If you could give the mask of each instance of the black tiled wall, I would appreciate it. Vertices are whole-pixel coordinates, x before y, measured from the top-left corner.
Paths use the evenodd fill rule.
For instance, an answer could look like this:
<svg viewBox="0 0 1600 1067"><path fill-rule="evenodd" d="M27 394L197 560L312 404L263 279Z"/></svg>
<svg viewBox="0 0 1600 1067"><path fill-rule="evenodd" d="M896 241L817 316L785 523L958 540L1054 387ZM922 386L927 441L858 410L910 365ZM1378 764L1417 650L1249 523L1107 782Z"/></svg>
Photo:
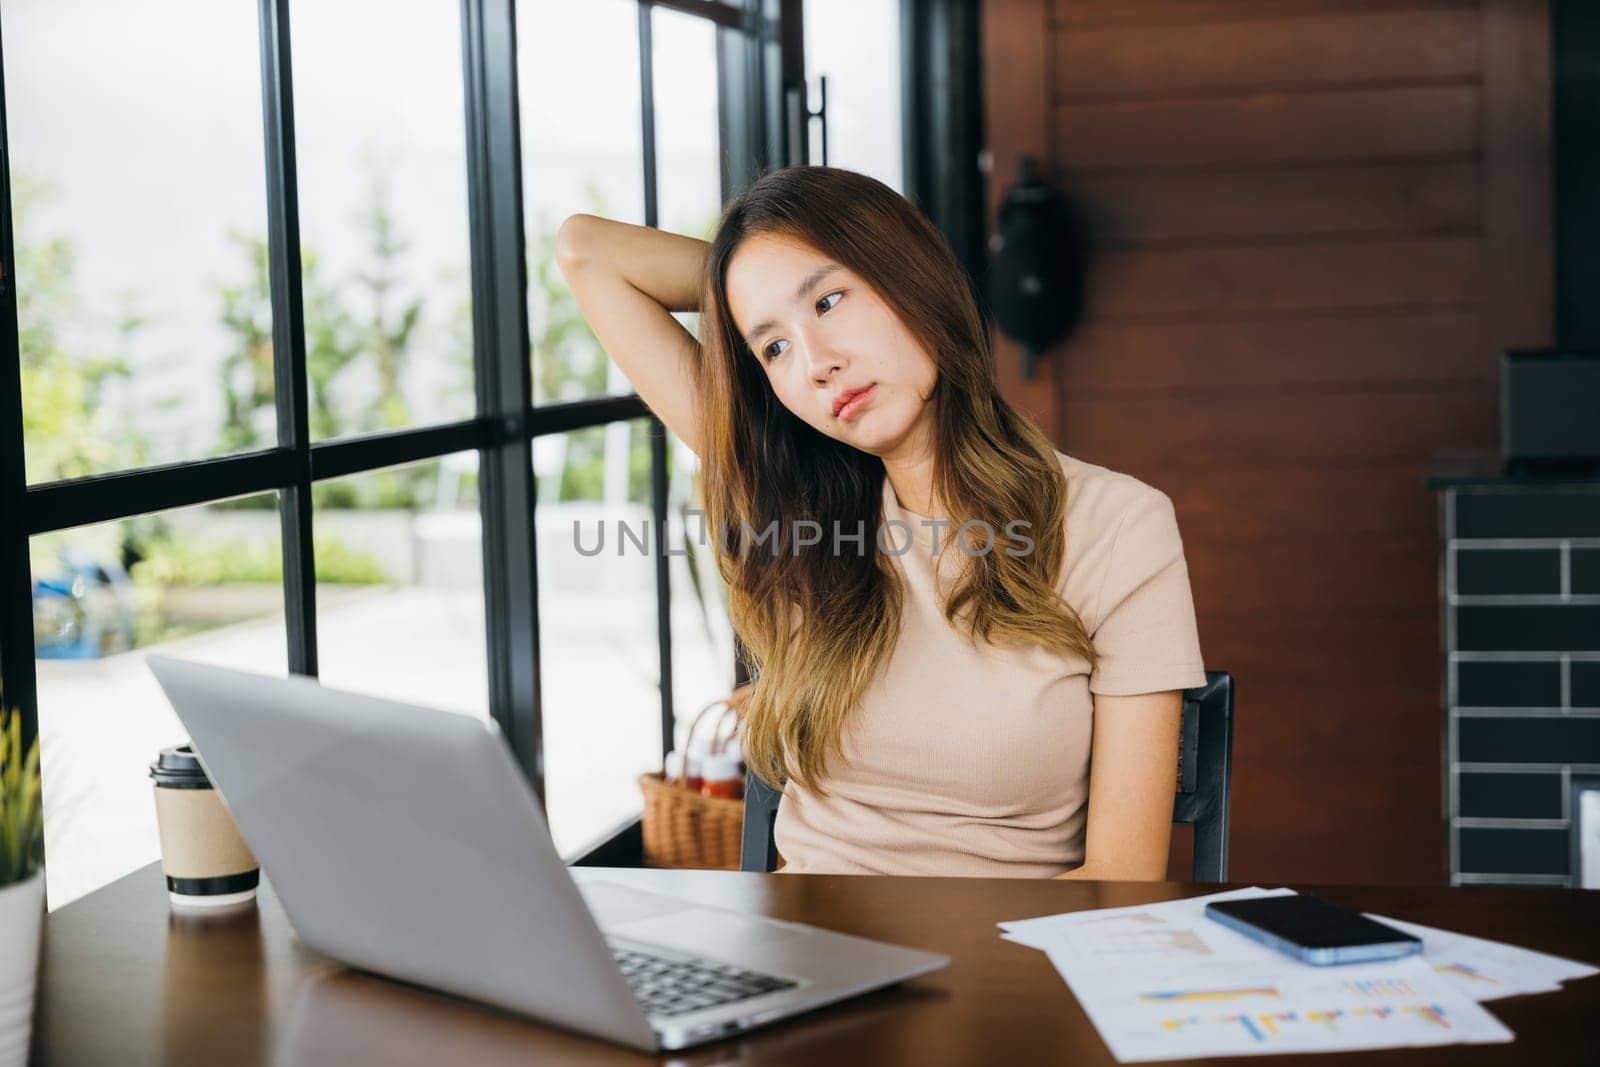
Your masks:
<svg viewBox="0 0 1600 1067"><path fill-rule="evenodd" d="M1457 666L1457 705L1471 707L1554 707L1560 704L1562 687L1561 666L1558 662L1460 662Z"/></svg>
<svg viewBox="0 0 1600 1067"><path fill-rule="evenodd" d="M1580 651L1592 649L1600 632L1600 604L1556 605L1507 605L1489 606L1460 606L1457 613L1458 649L1465 651Z"/></svg>
<svg viewBox="0 0 1600 1067"><path fill-rule="evenodd" d="M1463 817L1500 817L1558 819L1563 817L1562 779L1558 773L1540 772L1536 773L1462 773L1458 779L1458 812Z"/></svg>
<svg viewBox="0 0 1600 1067"><path fill-rule="evenodd" d="M1461 538L1600 538L1600 491L1588 486L1556 489L1530 489L1509 485L1505 487L1446 490L1456 496L1454 536Z"/></svg>
<svg viewBox="0 0 1600 1067"><path fill-rule="evenodd" d="M1565 828L1552 829L1464 828L1460 830L1460 860L1464 870L1488 870L1498 874L1521 874L1540 875L1558 871L1564 874L1568 866L1569 844Z"/></svg>
<svg viewBox="0 0 1600 1067"><path fill-rule="evenodd" d="M1567 884L1570 875L1566 783L1572 773L1600 773L1600 484L1538 489L1511 483L1446 489L1443 581L1448 690L1446 727L1449 746L1451 881Z"/></svg>
<svg viewBox="0 0 1600 1067"><path fill-rule="evenodd" d="M1458 720L1458 761L1471 763L1501 762L1518 763L1600 764L1600 717L1576 718L1558 713L1550 716L1524 717L1463 717Z"/></svg>
<svg viewBox="0 0 1600 1067"><path fill-rule="evenodd" d="M1560 593L1562 585L1561 564L1561 550L1553 548L1533 549L1462 549L1456 552L1456 588L1459 593L1470 594Z"/></svg>
<svg viewBox="0 0 1600 1067"><path fill-rule="evenodd" d="M1574 594L1600 595L1600 548L1572 549L1571 556L1571 587Z"/></svg>
<svg viewBox="0 0 1600 1067"><path fill-rule="evenodd" d="M1575 708L1600 709L1600 662L1579 662L1571 664L1571 702Z"/></svg>

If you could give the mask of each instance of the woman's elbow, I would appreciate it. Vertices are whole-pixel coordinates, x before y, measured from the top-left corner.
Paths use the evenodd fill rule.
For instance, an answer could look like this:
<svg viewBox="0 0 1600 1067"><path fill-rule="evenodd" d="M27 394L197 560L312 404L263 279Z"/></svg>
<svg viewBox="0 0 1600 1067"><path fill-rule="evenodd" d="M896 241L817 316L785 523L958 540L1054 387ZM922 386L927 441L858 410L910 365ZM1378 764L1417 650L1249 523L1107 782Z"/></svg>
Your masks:
<svg viewBox="0 0 1600 1067"><path fill-rule="evenodd" d="M1088 856L1080 866L1053 877L1061 879L1100 881L1164 881L1167 877L1168 854L1166 848L1155 849L1152 842L1152 848L1131 853L1126 852L1101 856Z"/></svg>
<svg viewBox="0 0 1600 1067"><path fill-rule="evenodd" d="M557 231L555 245L555 256L558 263L565 268L577 265L589 254L589 240L597 217L589 214L577 213L565 218Z"/></svg>

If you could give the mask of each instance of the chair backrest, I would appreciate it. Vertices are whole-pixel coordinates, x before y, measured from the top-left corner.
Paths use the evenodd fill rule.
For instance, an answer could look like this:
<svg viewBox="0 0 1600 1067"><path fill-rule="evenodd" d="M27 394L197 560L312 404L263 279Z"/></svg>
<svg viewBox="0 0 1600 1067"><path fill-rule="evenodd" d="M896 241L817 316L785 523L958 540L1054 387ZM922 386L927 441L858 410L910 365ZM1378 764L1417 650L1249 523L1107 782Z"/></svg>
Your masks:
<svg viewBox="0 0 1600 1067"><path fill-rule="evenodd" d="M1194 825L1193 881L1218 882L1226 880L1233 716L1233 677L1225 671L1208 671L1206 685L1184 691L1178 786L1174 804L1173 822ZM741 870L767 873L775 869L777 853L772 830L782 793L747 772L741 858Z"/></svg>
<svg viewBox="0 0 1600 1067"><path fill-rule="evenodd" d="M1194 826L1194 846L1191 879L1197 882L1225 882L1227 869L1234 697L1233 678L1228 672L1206 671L1207 684L1184 692L1179 785L1174 804L1173 821Z"/></svg>

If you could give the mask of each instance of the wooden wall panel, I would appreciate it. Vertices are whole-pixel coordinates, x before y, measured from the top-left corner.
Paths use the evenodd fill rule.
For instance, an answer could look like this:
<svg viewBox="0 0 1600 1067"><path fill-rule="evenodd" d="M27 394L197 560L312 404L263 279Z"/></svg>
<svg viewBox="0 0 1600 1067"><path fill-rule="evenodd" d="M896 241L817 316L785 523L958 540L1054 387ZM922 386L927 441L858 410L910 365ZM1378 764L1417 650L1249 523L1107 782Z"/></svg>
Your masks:
<svg viewBox="0 0 1600 1067"><path fill-rule="evenodd" d="M1171 495L1180 517L1207 665L1235 672L1238 691L1231 876L1246 880L1425 882L1445 877L1436 499L1422 482L1431 457L1444 449L1497 446L1497 353L1545 340L1549 329L1548 14L1544 0L989 0L984 4L993 211L1024 153L1036 156L1081 206L1094 242L1087 321L1040 363L1040 383L1000 382L1049 428L1062 451L1140 477Z"/></svg>
<svg viewBox="0 0 1600 1067"><path fill-rule="evenodd" d="M1161 390L1193 398L1241 389L1297 391L1447 381L1462 374L1461 352L1475 344L1477 321L1473 307L1455 310L1353 315L1341 312L1318 315L1306 312L1283 318L1161 321L1097 320L1084 325L1058 363L1068 394L1085 401Z"/></svg>
<svg viewBox="0 0 1600 1067"><path fill-rule="evenodd" d="M1505 346L1544 347L1555 342L1554 254L1550 220L1553 205L1551 145L1551 33L1548 0L1483 0L1485 106L1483 120L1486 135L1483 168L1487 276L1480 357L1483 366L1493 374Z"/></svg>
<svg viewBox="0 0 1600 1067"><path fill-rule="evenodd" d="M1208 616L1241 615L1253 620L1264 614L1297 613L1313 615L1337 602L1343 612L1370 613L1403 611L1436 592L1437 555L1415 539L1376 537L1348 538L1335 526L1316 536L1241 541L1205 539L1206 550L1188 561L1198 611L1202 604Z"/></svg>
<svg viewBox="0 0 1600 1067"><path fill-rule="evenodd" d="M1425 476L1425 464L1418 462L1403 472L1409 477L1374 478L1368 464L1285 469L1227 469L1212 467L1161 467L1161 485L1182 517L1182 533L1186 541L1197 545L1248 545L1254 542L1286 541L1300 543L1332 536L1351 541L1398 539L1414 545L1434 535L1438 517L1433 501L1419 497L1414 488Z"/></svg>
<svg viewBox="0 0 1600 1067"><path fill-rule="evenodd" d="M1069 173L1110 168L1214 167L1465 155L1476 151L1479 144L1479 98L1474 86L1442 86L1299 93L1268 93L1221 97L1059 104L1055 109L1055 134Z"/></svg>
<svg viewBox="0 0 1600 1067"><path fill-rule="evenodd" d="M1201 614L1202 651L1210 663L1225 658L1238 686L1230 877L1243 880L1275 879L1332 882L1425 883L1443 880L1442 780L1439 771L1438 689L1439 617L1437 609L1402 612L1354 612L1339 604L1311 613L1273 611L1269 626L1249 615Z"/></svg>
<svg viewBox="0 0 1600 1067"><path fill-rule="evenodd" d="M1360 13L1331 13L1264 21L1242 35L1233 23L1162 25L1057 26L1055 41L1056 100L1093 100L1107 97L1160 95L1283 88L1315 88L1437 81L1475 82L1480 65L1477 13L1469 8Z"/></svg>
<svg viewBox="0 0 1600 1067"><path fill-rule="evenodd" d="M1191 315L1212 316L1242 313L1464 306L1477 299L1480 243L1475 239L1431 239L1417 241L1307 242L1266 247L1185 249L1180 251L1110 250L1098 255L1090 271L1090 296L1098 317Z"/></svg>
<svg viewBox="0 0 1600 1067"><path fill-rule="evenodd" d="M1479 167L1463 159L1455 162L1373 164L1350 166L1328 165L1308 169L1207 172L1115 173L1083 176L1072 182L1072 191L1083 203L1099 244L1108 247L1144 246L1310 237L1442 232L1477 232L1481 224Z"/></svg>
<svg viewBox="0 0 1600 1067"><path fill-rule="evenodd" d="M1166 25L1183 23L1203 25L1213 20L1275 19L1293 15L1334 13L1347 14L1377 14L1389 11L1446 8L1477 8L1476 0L1055 0L1040 6L1049 7L1054 24L1084 27L1109 24L1121 25L1132 24Z"/></svg>
<svg viewBox="0 0 1600 1067"><path fill-rule="evenodd" d="M1060 413L1062 429L1071 440L1081 441L1088 461L1158 472L1192 469L1297 469L1357 461L1379 465L1421 458L1462 434L1480 440L1493 437L1495 407L1484 398L1485 386L1469 380L1467 387L1404 392L1386 391L1294 394L1257 391L1226 398L1192 398L1163 394L1116 400L1067 400Z"/></svg>

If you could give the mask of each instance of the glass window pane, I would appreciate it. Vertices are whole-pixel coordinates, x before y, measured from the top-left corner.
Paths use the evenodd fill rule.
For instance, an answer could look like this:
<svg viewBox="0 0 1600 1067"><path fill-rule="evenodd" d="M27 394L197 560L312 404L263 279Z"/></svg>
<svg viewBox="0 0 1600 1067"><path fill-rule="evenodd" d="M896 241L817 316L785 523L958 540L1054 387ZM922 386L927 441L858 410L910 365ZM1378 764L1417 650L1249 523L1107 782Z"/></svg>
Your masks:
<svg viewBox="0 0 1600 1067"><path fill-rule="evenodd" d="M653 8L652 19L658 208L659 224L665 230L710 240L722 211L716 44L717 25L705 19L668 9Z"/></svg>
<svg viewBox="0 0 1600 1067"><path fill-rule="evenodd" d="M715 564L712 533L706 526L698 482L699 458L677 438L669 434L670 451L668 496L671 552L684 554L669 556L674 703L680 726L677 742L682 743L692 714L712 700L727 696L733 688L735 653L733 633L727 611L728 589Z"/></svg>
<svg viewBox="0 0 1600 1067"><path fill-rule="evenodd" d="M143 658L151 651L263 673L284 674L287 670L280 530L276 494L270 493L217 504L166 512L33 537L30 545L46 831L48 906L53 910L160 857L154 805L147 769L160 750L187 737Z"/></svg>
<svg viewBox="0 0 1600 1067"><path fill-rule="evenodd" d="M534 439L538 497L536 538L541 630L542 697L548 817L558 850L568 857L643 807L636 776L661 767L659 660L652 526L649 489L650 453L647 420L635 420Z"/></svg>
<svg viewBox="0 0 1600 1067"><path fill-rule="evenodd" d="M633 387L600 347L582 317L554 260L555 231L568 215L583 212L643 225L643 170L637 0L591 0L577 5L566 0L525 0L517 5L524 204L527 237L534 404L630 393Z"/></svg>
<svg viewBox="0 0 1600 1067"><path fill-rule="evenodd" d="M409 4L400 18L384 0L314 0L292 4L296 119L311 436L318 439L468 418L474 413L467 199L459 4L446 0Z"/></svg>
<svg viewBox="0 0 1600 1067"><path fill-rule="evenodd" d="M722 209L716 44L717 26L706 19L655 7L652 14L658 220L661 229L709 240L713 237ZM700 330L698 312L673 312L674 317L696 338Z"/></svg>
<svg viewBox="0 0 1600 1067"><path fill-rule="evenodd" d="M488 690L480 523L477 498L478 454L471 450L416 464L317 483L313 488L316 549L319 676L329 686L488 718Z"/></svg>
<svg viewBox="0 0 1600 1067"><path fill-rule="evenodd" d="M256 292L263 284L256 240L266 232L266 211L256 4L173 0L111 5L87 0L3 1L7 115L14 211L27 477L33 483L276 444L271 408L247 423L231 421L229 398L272 386L271 308Z"/></svg>
<svg viewBox="0 0 1600 1067"><path fill-rule="evenodd" d="M900 64L900 4L887 2L862 4L857 0L803 0L804 45L809 107L814 111L821 107L820 75L827 75L828 163L870 175L903 193L903 124ZM822 163L822 121L810 121L810 160Z"/></svg>

